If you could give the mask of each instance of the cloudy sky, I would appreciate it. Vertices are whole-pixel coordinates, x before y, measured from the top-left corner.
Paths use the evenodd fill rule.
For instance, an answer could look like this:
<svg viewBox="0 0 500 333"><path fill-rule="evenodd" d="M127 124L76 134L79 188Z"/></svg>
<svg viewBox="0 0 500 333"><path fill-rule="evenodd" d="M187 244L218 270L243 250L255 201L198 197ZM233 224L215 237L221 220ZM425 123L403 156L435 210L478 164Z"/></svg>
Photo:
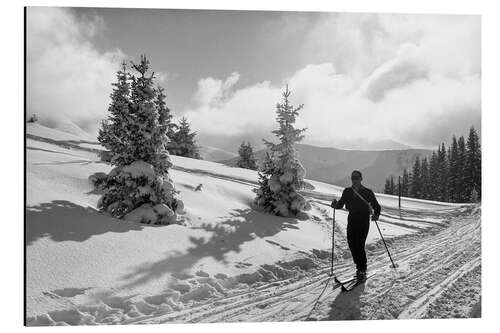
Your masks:
<svg viewBox="0 0 500 333"><path fill-rule="evenodd" d="M186 116L198 133L201 144L234 151L242 140L249 140L258 146L274 127L275 106L286 83L292 91L292 103L305 104L297 125L307 128L305 143L321 146L352 148L394 147L394 142L415 147L432 147L456 134L465 134L470 125L480 129L481 97L481 22L479 16L276 12L109 9L87 8L83 9L29 8L27 18L27 114L37 113L44 124L72 131L82 130L95 136L100 119L105 118L115 71L122 60L137 59L142 52L147 54L160 82L167 89L167 102L176 117Z"/></svg>

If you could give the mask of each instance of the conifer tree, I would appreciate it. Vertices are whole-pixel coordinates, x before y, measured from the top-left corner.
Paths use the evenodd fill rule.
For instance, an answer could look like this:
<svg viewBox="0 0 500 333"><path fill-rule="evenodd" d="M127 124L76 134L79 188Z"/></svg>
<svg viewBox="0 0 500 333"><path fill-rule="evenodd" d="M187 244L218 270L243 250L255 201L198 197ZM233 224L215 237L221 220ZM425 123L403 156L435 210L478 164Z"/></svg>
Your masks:
<svg viewBox="0 0 500 333"><path fill-rule="evenodd" d="M175 134L176 124L172 121L173 116L170 109L166 105L165 98L166 100L165 89L158 85L156 89L156 96L155 103L158 110L158 119L160 130L164 136L168 137L165 143L168 150Z"/></svg>
<svg viewBox="0 0 500 333"><path fill-rule="evenodd" d="M257 163L255 158L254 155L253 149L250 143L251 142L246 143L242 142L240 146L238 151L239 155L239 159L237 163L237 166L241 168L251 169L252 170L256 170L257 168Z"/></svg>
<svg viewBox="0 0 500 333"><path fill-rule="evenodd" d="M446 150L444 143L440 144L437 149L432 151L430 158L425 157L421 159L416 158L412 167L413 173L409 174L406 169L403 170L402 185L402 195L419 198L443 201L460 202L479 202L481 198L481 152L479 135L473 127L469 130L469 135L466 143L463 135L457 139L454 135L451 144ZM390 178L387 178L384 190L386 194L390 189ZM405 192L409 186L409 193Z"/></svg>
<svg viewBox="0 0 500 333"><path fill-rule="evenodd" d="M457 195L458 199L458 202L467 202L469 198L466 194L465 166L466 156L467 156L465 140L462 135L458 140L458 147L457 170L458 168L457 177L457 187L459 191Z"/></svg>
<svg viewBox="0 0 500 333"><path fill-rule="evenodd" d="M384 190L384 194L392 194L391 191L391 187L390 180L392 177L393 176L386 178L385 183Z"/></svg>
<svg viewBox="0 0 500 333"><path fill-rule="evenodd" d="M107 119L102 122L98 135L98 140L104 148L110 152L111 162L114 165L125 165L130 161L126 158L129 154L129 142L131 134L132 120L131 110L129 73L127 71L127 66L124 61L117 73L117 82L112 83L113 90L110 96L111 102L108 108L109 115Z"/></svg>
<svg viewBox="0 0 500 333"><path fill-rule="evenodd" d="M177 130L174 134L173 139L173 144L171 147L171 152L175 155L192 158L199 159L201 158L195 137L196 137L197 133L192 131L189 123L186 117L182 117L178 124Z"/></svg>
<svg viewBox="0 0 500 333"><path fill-rule="evenodd" d="M421 169L420 164L420 160L419 156L416 156L413 166L412 173L411 181L410 182L410 197L417 198L419 198L421 194L421 179L420 175Z"/></svg>
<svg viewBox="0 0 500 333"><path fill-rule="evenodd" d="M424 157L421 162L420 168L420 172L421 192L420 198L427 199L431 199L432 194L431 191L431 186L429 173L429 169L427 157Z"/></svg>
<svg viewBox="0 0 500 333"><path fill-rule="evenodd" d="M445 146L443 142L440 147L438 147L437 159L438 169L438 179L437 200L442 201L448 201L448 182L447 184L448 176L448 164Z"/></svg>
<svg viewBox="0 0 500 333"><path fill-rule="evenodd" d="M266 211L282 216L294 216L304 210L310 209L310 205L306 201L298 192L303 186L303 180L305 176L305 170L299 161L298 154L294 145L303 139L305 129L298 129L294 127L295 122L298 115L303 106L295 107L290 104L289 97L291 93L286 85L286 88L282 95L283 101L276 106L276 120L279 127L272 132L277 138L279 143L274 143L264 140L268 150L259 173L259 188L255 190L256 194L255 203Z"/></svg>
<svg viewBox="0 0 500 333"><path fill-rule="evenodd" d="M451 202L459 202L459 195L460 189L458 183L459 170L458 167L458 144L456 136L453 136L448 158L449 164L449 175L448 179L449 187L449 198Z"/></svg>
<svg viewBox="0 0 500 333"><path fill-rule="evenodd" d="M401 181L401 195L407 197L409 192L409 189L410 175L406 169L404 169L403 174Z"/></svg>
<svg viewBox="0 0 500 333"><path fill-rule="evenodd" d="M149 74L149 62L145 56L141 56L141 61L137 64L131 61L131 65L136 74L127 74L125 64L118 73L109 109L110 113L109 117L102 125L99 135L99 140L112 154L111 164L115 166L102 183L103 194L98 203L99 208L106 211L115 217L144 223L167 224L175 222L176 218L176 212L182 210L183 206L182 202L176 198L176 192L172 181L169 176L168 171L172 164L166 146L168 139L165 129L166 120L159 115L166 111L166 105L157 102L164 99L154 87L154 73Z"/></svg>
<svg viewBox="0 0 500 333"><path fill-rule="evenodd" d="M479 137L474 127L471 127L467 141L466 146L465 172L464 178L465 196L470 199L472 195L474 189L476 193L474 194L480 201L481 195L481 157L480 142Z"/></svg>
<svg viewBox="0 0 500 333"><path fill-rule="evenodd" d="M392 195L397 194L396 192L396 188L394 180L394 178L392 175L390 178L390 191Z"/></svg>
<svg viewBox="0 0 500 333"><path fill-rule="evenodd" d="M431 157L430 156L429 169L429 189L430 193L429 197L433 200L437 200L439 188L439 172L438 157L436 151L433 151Z"/></svg>

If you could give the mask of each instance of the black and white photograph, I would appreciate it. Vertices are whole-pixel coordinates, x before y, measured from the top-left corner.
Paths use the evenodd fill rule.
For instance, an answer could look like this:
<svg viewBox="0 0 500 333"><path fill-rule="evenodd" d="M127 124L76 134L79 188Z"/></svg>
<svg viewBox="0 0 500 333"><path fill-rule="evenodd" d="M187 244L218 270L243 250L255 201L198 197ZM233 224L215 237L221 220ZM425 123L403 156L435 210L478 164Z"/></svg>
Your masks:
<svg viewBox="0 0 500 333"><path fill-rule="evenodd" d="M24 6L25 70L24 140L24 220L25 326L164 324L482 318L482 28L481 14L205 9L167 8L159 8L75 7Z"/></svg>

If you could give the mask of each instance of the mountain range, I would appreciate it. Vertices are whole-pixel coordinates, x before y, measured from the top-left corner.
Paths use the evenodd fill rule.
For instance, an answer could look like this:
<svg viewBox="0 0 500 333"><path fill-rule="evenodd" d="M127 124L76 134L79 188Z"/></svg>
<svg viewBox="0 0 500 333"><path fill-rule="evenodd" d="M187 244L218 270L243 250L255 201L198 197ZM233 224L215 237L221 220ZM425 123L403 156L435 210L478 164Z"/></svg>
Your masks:
<svg viewBox="0 0 500 333"><path fill-rule="evenodd" d="M349 150L325 147L318 147L310 145L301 144L297 144L296 148L299 154L299 158L306 170L306 178L346 187L350 185L350 173L355 169L362 172L365 186L372 188L375 191L382 191L387 177L400 175L405 168L411 168L414 161L417 156L421 157L430 155L433 151L424 149L403 149L381 150ZM220 162L234 167L239 157L235 157ZM255 151L255 156L260 163L265 155L266 150Z"/></svg>

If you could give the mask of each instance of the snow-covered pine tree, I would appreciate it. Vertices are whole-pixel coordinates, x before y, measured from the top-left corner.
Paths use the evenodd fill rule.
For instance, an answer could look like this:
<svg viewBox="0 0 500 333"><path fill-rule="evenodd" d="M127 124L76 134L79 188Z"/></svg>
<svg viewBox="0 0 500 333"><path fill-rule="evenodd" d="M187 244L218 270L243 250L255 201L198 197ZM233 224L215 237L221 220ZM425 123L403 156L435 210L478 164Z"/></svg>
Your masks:
<svg viewBox="0 0 500 333"><path fill-rule="evenodd" d="M174 134L171 147L171 153L175 155L199 159L201 158L198 147L196 143L196 132L191 131L190 125L186 117L182 117L178 124L177 130Z"/></svg>
<svg viewBox="0 0 500 333"><path fill-rule="evenodd" d="M116 217L143 223L162 224L168 224L176 222L176 212L183 211L183 202L177 199L173 181L169 178L168 169L172 166L166 146L168 139L166 133L166 118L161 113L165 111L166 106L157 102L164 99L154 87L154 73L148 74L149 68L149 62L145 56L141 56L140 64L130 63L137 74L133 75L127 74L124 65L118 73L118 81L113 92L109 119L103 123L100 131L99 140L110 150L113 155L111 162L115 167L106 177L102 187L104 193L99 202L99 208L106 211Z"/></svg>
<svg viewBox="0 0 500 333"><path fill-rule="evenodd" d="M98 140L109 152L110 162L114 165L123 165L128 163L126 156L128 156L130 132L132 120L130 112L131 103L130 98L130 75L127 71L127 66L124 61L117 73L117 82L112 83L113 90L110 96L111 102L108 108L109 117L102 122L98 135Z"/></svg>
<svg viewBox="0 0 500 333"><path fill-rule="evenodd" d="M257 168L257 163L255 158L254 155L253 149L250 143L251 142L246 143L242 142L240 146L238 151L239 155L239 158L237 162L237 166L241 168L251 169L252 170L256 170Z"/></svg>
<svg viewBox="0 0 500 333"><path fill-rule="evenodd" d="M289 101L290 92L287 85L285 90L282 95L283 99L282 103L278 103L276 107L276 118L279 128L271 132L280 140L277 144L264 140L268 150L259 173L259 188L254 190L256 194L255 204L268 212L281 216L296 216L299 212L310 209L310 205L298 192L303 186L303 180L305 176L305 170L299 161L298 154L294 146L295 144L303 139L305 129L296 129L294 126L296 119L303 105L296 108L291 105Z"/></svg>
<svg viewBox="0 0 500 333"><path fill-rule="evenodd" d="M170 153L170 149L169 149L173 142L173 140L177 126L173 121L173 116L170 109L166 105L166 101L165 103L166 96L164 92L165 90L164 88L158 85L156 89L156 97L155 101L157 109L158 109L160 129L166 136L168 139L166 143L167 145L167 149Z"/></svg>

